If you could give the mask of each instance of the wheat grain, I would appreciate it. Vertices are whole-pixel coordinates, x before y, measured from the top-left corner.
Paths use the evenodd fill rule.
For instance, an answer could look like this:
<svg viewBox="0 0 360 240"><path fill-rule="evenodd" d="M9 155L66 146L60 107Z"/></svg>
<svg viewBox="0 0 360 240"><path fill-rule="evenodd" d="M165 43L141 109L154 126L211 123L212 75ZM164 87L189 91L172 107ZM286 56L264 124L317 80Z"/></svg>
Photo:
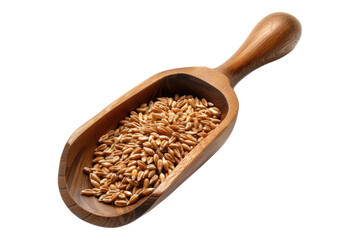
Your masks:
<svg viewBox="0 0 360 240"><path fill-rule="evenodd" d="M91 196L95 194L95 191L92 189L85 189L81 191L81 195L82 194L86 195Z"/></svg>
<svg viewBox="0 0 360 240"><path fill-rule="evenodd" d="M126 206L127 205L127 201L123 200L117 200L113 203L117 206Z"/></svg>
<svg viewBox="0 0 360 240"><path fill-rule="evenodd" d="M139 195L135 194L131 196L127 204L128 205L132 204L138 201L139 197Z"/></svg>
<svg viewBox="0 0 360 240"><path fill-rule="evenodd" d="M150 195L171 173L186 155L214 129L221 123L221 111L211 102L188 95L179 96L177 93L173 98L169 97L162 97L148 103L141 104L137 109L120 121L117 129L111 130L100 137L98 141L99 145L94 150L94 157L91 161L93 167L84 167L83 172L89 175L89 179L93 188L83 190L80 194L98 197L99 201L121 207L133 204L143 197Z"/></svg>

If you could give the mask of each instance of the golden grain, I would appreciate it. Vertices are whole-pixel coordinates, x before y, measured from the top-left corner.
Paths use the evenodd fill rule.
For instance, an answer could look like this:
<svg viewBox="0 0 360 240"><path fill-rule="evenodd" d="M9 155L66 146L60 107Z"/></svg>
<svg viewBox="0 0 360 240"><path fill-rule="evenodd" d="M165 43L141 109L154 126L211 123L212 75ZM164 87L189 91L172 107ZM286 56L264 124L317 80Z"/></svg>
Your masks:
<svg viewBox="0 0 360 240"><path fill-rule="evenodd" d="M138 201L139 197L139 195L135 194L131 196L127 204L128 205L130 205Z"/></svg>
<svg viewBox="0 0 360 240"><path fill-rule="evenodd" d="M154 101L142 104L135 111L131 111L129 115L119 122L119 127L106 133L98 139L99 144L94 150L94 157L91 161L92 167L84 167L83 172L89 174L90 183L94 188L82 190L80 194L98 197L99 201L121 207L136 203L140 198L150 195L164 181L187 154L214 129L220 124L221 111L210 102L203 98L199 99L190 95L179 96L177 93L173 98L169 97L161 97Z"/></svg>
<svg viewBox="0 0 360 240"><path fill-rule="evenodd" d="M95 194L95 191L92 189L85 189L81 191L81 194L91 196Z"/></svg>
<svg viewBox="0 0 360 240"><path fill-rule="evenodd" d="M123 200L117 200L113 203L117 206L121 206L122 207L127 205L127 201Z"/></svg>
<svg viewBox="0 0 360 240"><path fill-rule="evenodd" d="M143 191L144 195L146 195L146 196L152 193L155 189L156 188L145 188Z"/></svg>
<svg viewBox="0 0 360 240"><path fill-rule="evenodd" d="M123 192L126 197L131 197L132 195L133 194L129 191L125 191Z"/></svg>

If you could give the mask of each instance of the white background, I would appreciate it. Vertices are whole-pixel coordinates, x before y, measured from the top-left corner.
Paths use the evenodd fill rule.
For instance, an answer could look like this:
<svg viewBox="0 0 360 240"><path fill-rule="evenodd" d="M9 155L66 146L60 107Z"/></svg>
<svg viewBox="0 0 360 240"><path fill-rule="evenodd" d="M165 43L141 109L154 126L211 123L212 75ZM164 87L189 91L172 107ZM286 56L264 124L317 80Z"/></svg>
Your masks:
<svg viewBox="0 0 360 240"><path fill-rule="evenodd" d="M0 25L1 183L1 234L9 239L252 239L360 239L360 119L359 28L360 16L355 1L182 1L177 3L170 1L14 1L0 2ZM192 66L217 67L236 51L256 23L268 14L279 11L289 12L302 22L303 32L300 42L290 54L253 72L240 82L235 89L240 105L237 123L228 141L210 160L155 209L129 225L113 229L98 227L82 221L70 212L61 199L57 184L58 166L63 147L71 133L118 97L157 72L173 68Z"/></svg>

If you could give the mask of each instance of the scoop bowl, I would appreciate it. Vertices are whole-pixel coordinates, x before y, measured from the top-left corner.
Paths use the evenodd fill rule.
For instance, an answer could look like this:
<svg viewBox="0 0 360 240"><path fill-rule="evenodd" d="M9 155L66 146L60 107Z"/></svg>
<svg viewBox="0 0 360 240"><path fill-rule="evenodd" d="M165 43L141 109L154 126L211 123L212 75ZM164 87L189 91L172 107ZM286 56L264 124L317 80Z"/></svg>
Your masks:
<svg viewBox="0 0 360 240"><path fill-rule="evenodd" d="M285 13L272 13L259 22L239 50L222 65L214 69L203 67L194 67L174 69L159 73L146 80L116 100L74 132L70 137L65 146L61 157L58 175L58 182L60 193L67 207L78 217L92 224L105 227L117 227L130 223L152 209L169 195L183 182L209 159L225 142L229 136L235 124L239 107L237 97L233 89L238 82L249 73L261 66L284 56L294 48L301 36L301 25L295 17ZM143 103L146 103L159 97L176 95L190 94L211 101L220 109L222 122L202 141L189 153L182 160L165 180L157 187L153 193L132 205L124 207L119 207L99 202L97 198L80 195L81 190L91 187L87 174L83 174L83 167L91 167L91 160L99 138L105 133L117 127L120 120Z"/></svg>

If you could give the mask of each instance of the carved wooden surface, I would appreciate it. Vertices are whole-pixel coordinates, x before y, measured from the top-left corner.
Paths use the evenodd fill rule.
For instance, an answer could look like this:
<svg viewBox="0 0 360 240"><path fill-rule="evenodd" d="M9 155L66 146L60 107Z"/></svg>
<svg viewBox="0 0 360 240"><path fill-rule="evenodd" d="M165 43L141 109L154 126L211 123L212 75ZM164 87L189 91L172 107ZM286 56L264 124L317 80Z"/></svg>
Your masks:
<svg viewBox="0 0 360 240"><path fill-rule="evenodd" d="M275 13L266 17L256 26L240 49L227 61L222 65L215 69L203 67L194 67L169 70L157 74L146 80L116 100L74 132L70 137L65 146L62 154L59 168L58 183L61 195L65 203L72 212L80 218L92 224L107 227L116 227L124 225L133 221L156 206L171 193L214 154L225 142L232 130L236 120L238 109L238 101L233 88L243 77L260 66L280 58L290 52L295 46L301 35L301 27L297 19L287 13ZM222 111L221 124L214 130L189 153L166 179L159 186L152 194L127 207L117 207L99 202L96 197L88 197L80 195L81 190L91 187L87 175L81 170L86 166L91 166L92 153L97 144L97 139L106 132L117 127L119 120L143 103L148 102L160 96L172 96L176 93L181 94L191 94L198 97L203 97L212 102Z"/></svg>

